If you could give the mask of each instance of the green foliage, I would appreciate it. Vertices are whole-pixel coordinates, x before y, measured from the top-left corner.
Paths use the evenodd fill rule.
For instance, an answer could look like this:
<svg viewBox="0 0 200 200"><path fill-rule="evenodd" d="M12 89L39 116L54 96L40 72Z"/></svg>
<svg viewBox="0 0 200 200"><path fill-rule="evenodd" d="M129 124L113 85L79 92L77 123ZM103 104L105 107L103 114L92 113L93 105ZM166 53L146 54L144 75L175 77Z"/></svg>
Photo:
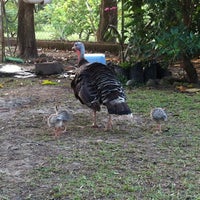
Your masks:
<svg viewBox="0 0 200 200"><path fill-rule="evenodd" d="M155 37L155 48L158 52L158 54L167 56L165 57L169 59L174 59L179 58L184 54L188 55L190 57L196 53L200 48L200 42L199 35L192 33L194 32L189 32L185 27L177 26L176 27L172 27L169 31L163 33L162 35Z"/></svg>
<svg viewBox="0 0 200 200"><path fill-rule="evenodd" d="M200 51L200 38L198 37L200 29L200 6L198 0L193 0L191 4L192 8L188 8L191 17L188 26L184 23L187 14L183 8L183 1L161 0L163 1L149 0L142 1L138 0L125 0L127 1L118 0L118 28L114 27L110 27L121 46L123 61L130 63L147 60L153 58L164 58L168 61L174 60L180 57L182 53L186 53L188 56L192 57ZM69 40L74 35L79 35L79 38L85 40L90 40L90 36L95 37L99 22L99 7L101 0L89 0L85 1L75 0L55 0L51 3L44 6L40 5L36 5L35 22L36 26L35 27L36 32L43 32L53 39ZM6 2L6 17L7 21L6 26L6 32L10 32L10 36L16 36L17 26L17 1L11 0ZM126 50L124 43L128 43ZM40 38L45 38L45 36L40 36ZM124 27L123 25L122 21L124 21Z"/></svg>
<svg viewBox="0 0 200 200"><path fill-rule="evenodd" d="M51 29L54 33L53 37L56 39L66 39L71 35L75 33L79 33L81 36L81 33L85 33L87 35L95 34L98 24L98 20L94 20L99 18L98 17L99 13L97 4L98 5L100 1L98 0L93 1L89 0L88 1L70 0L67 1L63 0L55 0L50 4L46 5L43 9L39 11L36 17L36 24L40 24L39 29L47 30Z"/></svg>
<svg viewBox="0 0 200 200"><path fill-rule="evenodd" d="M10 37L14 37L15 36L16 38L17 30L17 15L18 17L17 10L17 2L15 0L11 0L4 3L5 7L4 18L4 31L6 35L6 36Z"/></svg>
<svg viewBox="0 0 200 200"><path fill-rule="evenodd" d="M181 1L172 1L168 0L164 1L157 1L153 0L139 1L127 0L124 7L128 17L131 19L129 23L126 24L126 30L130 32L129 43L129 58L131 62L150 59L151 58L157 58L163 56L167 58L167 60L176 59L183 53L185 53L191 57L195 55L199 50L200 39L198 36L200 28L198 23L200 15L200 7L198 1L194 1L193 4L191 3L192 8L187 12L191 12L191 20L190 24L186 24L188 16L183 7L185 2Z"/></svg>

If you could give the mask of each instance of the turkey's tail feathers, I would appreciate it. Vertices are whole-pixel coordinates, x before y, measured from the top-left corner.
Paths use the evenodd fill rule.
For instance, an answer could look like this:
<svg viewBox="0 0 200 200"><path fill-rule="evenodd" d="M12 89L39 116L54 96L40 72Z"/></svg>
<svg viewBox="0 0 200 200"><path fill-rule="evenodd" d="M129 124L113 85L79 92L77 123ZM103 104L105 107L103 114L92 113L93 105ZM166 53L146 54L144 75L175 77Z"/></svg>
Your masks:
<svg viewBox="0 0 200 200"><path fill-rule="evenodd" d="M109 114L123 115L127 115L132 113L126 102L122 102L113 104L108 103L106 106Z"/></svg>

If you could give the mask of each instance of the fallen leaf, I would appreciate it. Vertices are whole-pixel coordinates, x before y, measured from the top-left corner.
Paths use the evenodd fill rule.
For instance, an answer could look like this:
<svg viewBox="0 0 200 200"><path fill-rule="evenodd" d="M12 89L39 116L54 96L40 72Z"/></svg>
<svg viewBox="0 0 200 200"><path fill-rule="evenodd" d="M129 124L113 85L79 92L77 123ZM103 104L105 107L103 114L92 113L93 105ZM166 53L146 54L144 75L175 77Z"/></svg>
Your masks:
<svg viewBox="0 0 200 200"><path fill-rule="evenodd" d="M186 91L184 92L195 93L200 91L200 88L189 88L184 90Z"/></svg>
<svg viewBox="0 0 200 200"><path fill-rule="evenodd" d="M42 83L42 85L57 85L58 83L53 81L47 80L43 80Z"/></svg>
<svg viewBox="0 0 200 200"><path fill-rule="evenodd" d="M181 92L193 93L200 92L200 88L188 88L184 86L177 86L176 88Z"/></svg>
<svg viewBox="0 0 200 200"><path fill-rule="evenodd" d="M181 92L185 92L186 88L187 87L180 85L182 86L179 86L175 87Z"/></svg>

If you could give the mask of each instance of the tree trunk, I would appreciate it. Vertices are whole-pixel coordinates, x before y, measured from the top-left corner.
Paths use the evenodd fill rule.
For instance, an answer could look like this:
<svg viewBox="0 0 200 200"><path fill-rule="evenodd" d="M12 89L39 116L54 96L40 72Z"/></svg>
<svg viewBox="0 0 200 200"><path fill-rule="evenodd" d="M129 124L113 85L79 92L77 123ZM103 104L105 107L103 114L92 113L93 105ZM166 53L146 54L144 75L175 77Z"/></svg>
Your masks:
<svg viewBox="0 0 200 200"><path fill-rule="evenodd" d="M97 40L98 42L105 41L110 42L114 42L116 41L116 37L113 37L111 34L106 37L106 35L108 32L109 25L111 25L117 28L117 1L115 0L103 0L101 1L100 14L100 19L99 26L97 32ZM110 30L112 30L111 28Z"/></svg>
<svg viewBox="0 0 200 200"><path fill-rule="evenodd" d="M36 42L35 36L34 19L34 4L32 4L24 3L23 0L19 0L18 3L18 14L18 33L19 51L19 56L23 58L34 58L38 56Z"/></svg>
<svg viewBox="0 0 200 200"><path fill-rule="evenodd" d="M192 21L192 14L194 10L194 5L192 0L184 0L180 1L180 2L182 10L183 20L184 26L185 24L188 29L189 30L190 30Z"/></svg>
<svg viewBox="0 0 200 200"><path fill-rule="evenodd" d="M4 1L1 1L0 4L0 62L2 63L4 60L4 58L5 54L4 56L5 51L4 36L3 19L3 15Z"/></svg>
<svg viewBox="0 0 200 200"><path fill-rule="evenodd" d="M187 55L183 54L185 55L182 55L182 59L183 63L182 64L183 68L186 72L187 73L188 81L191 83L198 83L198 77L196 69L195 69L193 64L192 63L190 59Z"/></svg>
<svg viewBox="0 0 200 200"><path fill-rule="evenodd" d="M184 25L186 26L189 31L190 31L191 27L192 17L192 13L194 9L194 6L193 1L189 0L181 0L180 3L182 12L183 20ZM191 58L185 53L184 52L182 56L183 68L186 72L188 77L188 81L192 83L197 83L198 81L198 77L197 72L194 66L191 61Z"/></svg>

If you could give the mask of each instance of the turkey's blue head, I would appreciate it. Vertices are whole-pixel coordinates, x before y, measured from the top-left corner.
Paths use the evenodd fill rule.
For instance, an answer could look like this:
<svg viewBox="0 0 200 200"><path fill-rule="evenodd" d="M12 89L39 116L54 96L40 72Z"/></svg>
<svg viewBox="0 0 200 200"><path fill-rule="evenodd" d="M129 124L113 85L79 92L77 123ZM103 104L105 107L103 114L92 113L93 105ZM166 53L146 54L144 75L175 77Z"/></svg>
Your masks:
<svg viewBox="0 0 200 200"><path fill-rule="evenodd" d="M82 58L84 58L85 51L85 47L83 43L81 42L75 42L73 48L72 46L72 50L73 50L77 53L78 57L79 62Z"/></svg>

